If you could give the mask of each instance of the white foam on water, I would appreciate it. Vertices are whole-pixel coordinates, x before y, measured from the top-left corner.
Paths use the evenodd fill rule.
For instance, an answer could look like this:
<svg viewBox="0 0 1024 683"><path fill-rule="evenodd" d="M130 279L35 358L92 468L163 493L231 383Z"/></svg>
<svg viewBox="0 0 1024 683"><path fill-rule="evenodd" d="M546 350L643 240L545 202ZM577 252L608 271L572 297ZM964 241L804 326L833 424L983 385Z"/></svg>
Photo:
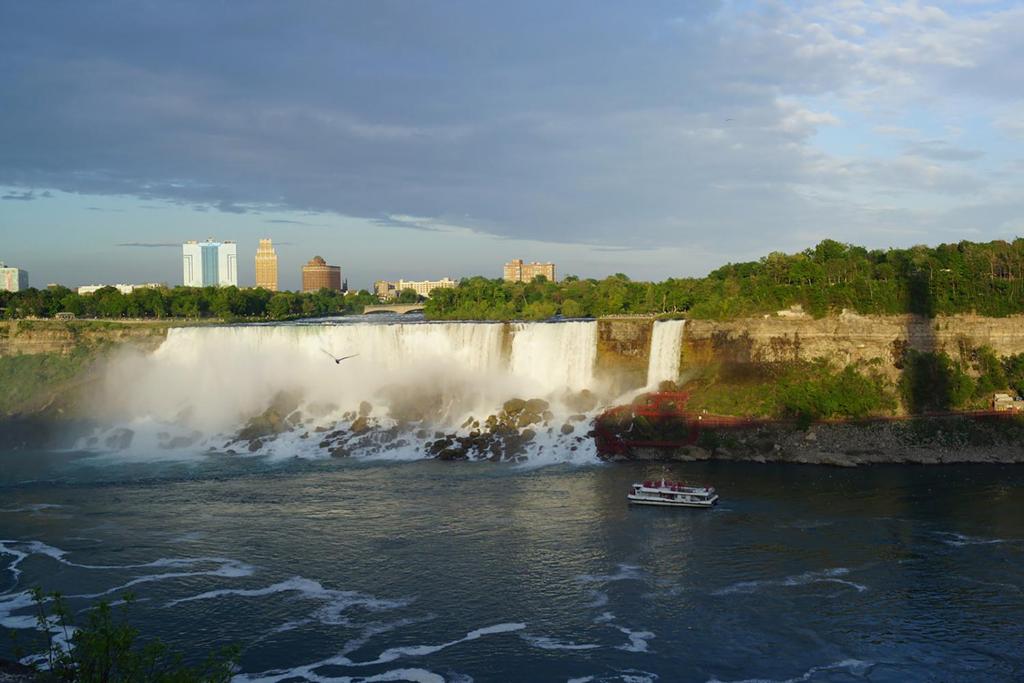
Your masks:
<svg viewBox="0 0 1024 683"><path fill-rule="evenodd" d="M837 577L848 575L851 571L847 568L841 567L818 571L808 572L775 580L759 580L739 582L710 593L716 596L753 593L765 588L776 586L790 587L807 585L817 583L832 583L844 585L853 588L858 592L864 592L868 590L867 586Z"/></svg>
<svg viewBox="0 0 1024 683"><path fill-rule="evenodd" d="M628 643L620 646L617 649L629 652L639 653L648 651L648 641L655 638L655 634L649 631L634 631L625 627L615 626L619 631L626 635L628 639Z"/></svg>
<svg viewBox="0 0 1024 683"><path fill-rule="evenodd" d="M298 593L301 598L322 601L326 603L313 614L314 618L322 624L348 624L348 620L342 614L353 607L359 607L372 611L381 611L408 606L409 600L385 600L354 591L345 591L326 588L317 581L299 576L296 576L263 588L247 589L219 589L167 602L166 607L174 607L182 603L231 597L262 597L282 593ZM289 630L310 621L290 622L275 630Z"/></svg>
<svg viewBox="0 0 1024 683"><path fill-rule="evenodd" d="M600 648L601 646L597 644L581 644L570 642L562 641L552 637L538 636L523 634L520 637L526 642L533 647L544 650L588 650Z"/></svg>
<svg viewBox="0 0 1024 683"><path fill-rule="evenodd" d="M167 572L156 574L151 574L136 578L117 586L97 593L72 595L68 596L73 598L92 599L101 597L125 590L137 585L181 578L200 576L209 576L225 578L239 578L251 575L255 569L249 565L235 561L228 561L228 563L209 570L182 572Z"/></svg>
<svg viewBox="0 0 1024 683"><path fill-rule="evenodd" d="M67 506L58 504L40 503L35 504L30 504L13 508L0 508L0 513L30 513L37 514L47 510L66 508Z"/></svg>
<svg viewBox="0 0 1024 683"><path fill-rule="evenodd" d="M708 680L707 683L800 683L811 680L818 674L824 672L842 670L848 671L852 674L860 676L866 673L874 666L874 662L850 658L826 665L814 667L800 675L792 678L782 679L755 678L732 681L724 681L714 677Z"/></svg>
<svg viewBox="0 0 1024 683"><path fill-rule="evenodd" d="M961 547L975 545L993 545L1009 543L1020 543L1021 541L1014 539L990 538L971 536L955 532L935 531L934 534L945 544L955 547Z"/></svg>
<svg viewBox="0 0 1024 683"><path fill-rule="evenodd" d="M641 580L644 575L640 567L635 565L623 564L619 564L616 572L612 574L602 575L595 575L585 574L577 577L577 581L582 582L591 582L604 583L628 580Z"/></svg>
<svg viewBox="0 0 1024 683"><path fill-rule="evenodd" d="M463 637L453 641L436 645L425 645L390 648L381 653L375 660L356 662L341 654L312 663L288 669L280 669L252 674L238 674L232 679L237 683L274 683L291 678L300 677L312 681L335 680L340 679L325 679L317 674L316 670L327 666L350 667L361 667L389 663L398 659L409 657L423 657L465 642L473 641L489 635L497 635L526 629L526 623L503 623L471 631Z"/></svg>
<svg viewBox="0 0 1024 683"><path fill-rule="evenodd" d="M445 683L444 677L424 669L397 669L363 679L361 681L367 683L391 681L407 681L413 683Z"/></svg>
<svg viewBox="0 0 1024 683"><path fill-rule="evenodd" d="M35 614L15 615L15 613L34 607L35 602L30 591L22 591L20 592L0 595L0 626L9 629L32 629L37 627L38 623Z"/></svg>
<svg viewBox="0 0 1024 683"><path fill-rule="evenodd" d="M653 325L647 375L647 388L652 389L657 388L660 382L667 381L676 382L679 378L681 355L682 339L686 320L668 320L666 321L656 321Z"/></svg>
<svg viewBox="0 0 1024 683"><path fill-rule="evenodd" d="M415 668L401 668L366 677L340 676L336 677L319 675L311 672L297 670L290 678L299 677L314 683L380 683L398 681L413 683L445 683L444 677L425 669ZM232 681L251 681L264 680L247 678L243 674L234 677ZM267 680L281 680L277 678Z"/></svg>
<svg viewBox="0 0 1024 683"><path fill-rule="evenodd" d="M594 609L606 606L610 599L609 595L606 592L597 590L592 590L587 593L592 596L591 601L582 605L586 608Z"/></svg>

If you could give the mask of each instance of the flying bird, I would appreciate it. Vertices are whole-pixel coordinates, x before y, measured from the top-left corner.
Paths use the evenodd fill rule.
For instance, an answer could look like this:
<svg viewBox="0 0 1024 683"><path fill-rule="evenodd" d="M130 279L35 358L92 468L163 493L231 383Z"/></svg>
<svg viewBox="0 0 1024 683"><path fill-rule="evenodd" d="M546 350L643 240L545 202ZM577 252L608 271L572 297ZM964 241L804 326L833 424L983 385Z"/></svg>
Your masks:
<svg viewBox="0 0 1024 683"><path fill-rule="evenodd" d="M359 355L360 354L353 354L340 357L336 357L331 353L325 349L321 349L323 353L327 354L336 364L340 364L342 361Z"/></svg>

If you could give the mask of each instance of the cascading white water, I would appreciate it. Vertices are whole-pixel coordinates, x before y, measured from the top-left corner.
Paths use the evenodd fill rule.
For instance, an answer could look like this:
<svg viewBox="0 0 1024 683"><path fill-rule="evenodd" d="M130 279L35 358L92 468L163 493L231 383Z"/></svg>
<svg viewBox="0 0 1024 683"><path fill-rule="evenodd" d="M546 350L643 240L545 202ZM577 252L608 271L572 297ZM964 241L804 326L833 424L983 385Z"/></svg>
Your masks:
<svg viewBox="0 0 1024 683"><path fill-rule="evenodd" d="M498 413L509 398L541 398L549 401L554 415L579 413L559 406L566 392L593 388L597 332L596 322L564 323L408 323L392 324L360 323L174 328L160 347L150 355L125 357L108 371L106 404L115 424L132 430L136 446L147 432L162 449L175 434L182 435L179 443L200 444L219 449L254 417L277 405L298 406L297 425L289 434L305 433L307 441L289 445L305 447L320 441L320 434L349 426L357 412L368 404L375 426L418 423L433 436L435 427L449 431ZM329 356L358 355L337 365ZM543 425L557 436L562 422ZM289 437L271 437L278 444ZM294 397L281 402L283 393Z"/></svg>
<svg viewBox="0 0 1024 683"><path fill-rule="evenodd" d="M681 344L686 320L669 320L667 321L656 321L653 326L647 376L647 388L656 388L661 381L677 381L679 377L681 354Z"/></svg>
<svg viewBox="0 0 1024 683"><path fill-rule="evenodd" d="M567 322L563 323L518 323L514 324L511 361L511 373L517 377L526 378L535 385L552 391L562 389L578 390L594 388L594 365L596 357L597 327L595 322Z"/></svg>

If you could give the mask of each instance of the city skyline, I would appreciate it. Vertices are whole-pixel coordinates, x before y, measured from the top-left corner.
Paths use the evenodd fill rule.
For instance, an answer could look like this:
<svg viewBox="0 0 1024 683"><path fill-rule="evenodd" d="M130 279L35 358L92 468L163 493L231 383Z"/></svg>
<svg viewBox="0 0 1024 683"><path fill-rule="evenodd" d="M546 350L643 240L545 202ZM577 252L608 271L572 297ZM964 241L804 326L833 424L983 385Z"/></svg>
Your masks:
<svg viewBox="0 0 1024 683"><path fill-rule="evenodd" d="M155 250L198 234L230 235L242 244L270 235L280 247L282 287L295 288L298 268L313 253L349 265L350 281L368 284L380 277L433 278L474 274L512 254L558 262L561 273L593 278L620 271L638 280L703 274L727 262L752 259L773 251L796 252L827 238L878 248L1014 237L1024 231L1024 134L1019 93L1024 54L1017 47L1024 7L1008 2L652 3L630 8L607 2L449 5L392 10L385 4L322 3L303 13L260 1L240 7L193 1L141 7L99 0L50 10L37 3L18 3L0 24L0 56L13 66L0 113L0 257L29 269L35 282L174 281ZM187 55L179 49L183 31L197 38ZM251 281L253 263L240 260L240 281ZM416 263L444 261L435 271Z"/></svg>

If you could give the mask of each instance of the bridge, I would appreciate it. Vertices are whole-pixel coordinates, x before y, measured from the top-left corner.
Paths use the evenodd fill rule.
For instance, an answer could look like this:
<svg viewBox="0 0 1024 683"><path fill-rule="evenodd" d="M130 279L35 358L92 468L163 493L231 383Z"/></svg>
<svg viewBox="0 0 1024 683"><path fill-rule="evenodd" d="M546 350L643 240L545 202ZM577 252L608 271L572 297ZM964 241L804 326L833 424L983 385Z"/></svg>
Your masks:
<svg viewBox="0 0 1024 683"><path fill-rule="evenodd" d="M412 304L385 304L369 305L364 308L363 314L380 313L389 313L404 314L423 311L424 307L423 303L416 303Z"/></svg>

